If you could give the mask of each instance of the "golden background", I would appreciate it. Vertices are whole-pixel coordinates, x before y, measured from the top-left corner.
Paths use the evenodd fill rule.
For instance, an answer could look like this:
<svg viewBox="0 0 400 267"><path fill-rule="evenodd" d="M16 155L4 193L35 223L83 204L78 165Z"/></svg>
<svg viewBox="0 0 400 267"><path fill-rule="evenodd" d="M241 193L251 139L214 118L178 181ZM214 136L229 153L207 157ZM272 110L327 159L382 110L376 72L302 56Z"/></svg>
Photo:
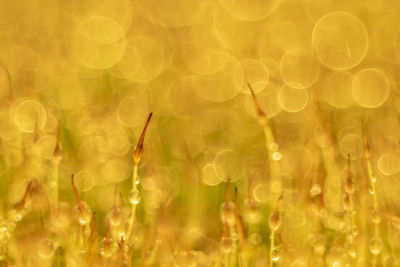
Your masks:
<svg viewBox="0 0 400 267"><path fill-rule="evenodd" d="M400 101L398 88L400 65L400 2L387 0L346 1L342 0L136 0L75 1L49 0L12 1L0 0L0 261L5 266L307 266L400 266ZM150 112L152 112L142 148L139 138Z"/></svg>

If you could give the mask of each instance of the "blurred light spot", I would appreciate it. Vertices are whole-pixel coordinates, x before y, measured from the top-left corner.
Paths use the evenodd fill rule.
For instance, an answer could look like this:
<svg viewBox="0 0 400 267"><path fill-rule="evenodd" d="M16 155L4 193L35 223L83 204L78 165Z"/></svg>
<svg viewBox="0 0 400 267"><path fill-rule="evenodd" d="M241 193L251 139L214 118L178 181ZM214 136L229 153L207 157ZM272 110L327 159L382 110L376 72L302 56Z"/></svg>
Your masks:
<svg viewBox="0 0 400 267"><path fill-rule="evenodd" d="M381 172L385 175L392 175L397 174L400 170L400 160L398 156L394 154L390 154L386 153L382 155L381 155L378 160L378 167Z"/></svg>
<svg viewBox="0 0 400 267"><path fill-rule="evenodd" d="M319 19L314 28L312 38L312 43L316 54L321 63L330 68L338 70L346 70L358 65L365 56L368 49L368 37L366 29L359 19L350 13L342 12L332 12Z"/></svg>
<svg viewBox="0 0 400 267"><path fill-rule="evenodd" d="M298 85L291 83L287 83L280 88L278 99L282 109L288 112L298 112L302 110L307 106L309 99L308 93L306 89L297 89Z"/></svg>
<svg viewBox="0 0 400 267"><path fill-rule="evenodd" d="M40 130L44 125L46 121L47 117L47 113L43 106L39 102L30 99L26 99L16 103L15 109L12 112L12 116L16 125L23 132L32 133L36 130Z"/></svg>
<svg viewBox="0 0 400 267"><path fill-rule="evenodd" d="M118 62L124 53L125 51L125 41L124 34L121 27L116 22L109 18L102 16L93 16L85 19L78 25L72 37L73 56L77 59L84 65L90 68L97 69L102 69L110 67Z"/></svg>
<svg viewBox="0 0 400 267"><path fill-rule="evenodd" d="M253 59L249 58L241 61L241 65L243 69L244 75L244 79L246 82L242 88L242 92L250 94L249 89L247 83L251 84L252 87L255 93L256 93L264 89L268 83L269 75L268 69L267 68L263 63L263 62L257 59Z"/></svg>
<svg viewBox="0 0 400 267"><path fill-rule="evenodd" d="M389 96L390 92L390 85L388 79L382 70L374 69L364 69L355 74L352 84L352 90L354 98L361 106L369 108L373 108L377 107L381 105L386 101Z"/></svg>
<svg viewBox="0 0 400 267"><path fill-rule="evenodd" d="M37 147L38 145L40 155L44 158L49 159L51 159L53 156L54 151L56 144L56 140L55 136L47 135L43 135L45 136L41 136L37 142Z"/></svg>
<svg viewBox="0 0 400 267"><path fill-rule="evenodd" d="M207 47L203 41L194 39L196 40L184 42L181 47L181 53L186 65L195 73L203 75L210 75L215 73L223 69L226 65L229 59L229 55L225 53L219 52L214 50L214 47Z"/></svg>
<svg viewBox="0 0 400 267"><path fill-rule="evenodd" d="M212 164L208 164L204 166L202 170L202 181L206 184L212 186L218 185L221 181L221 179L219 179L215 173L214 169Z"/></svg>
<svg viewBox="0 0 400 267"><path fill-rule="evenodd" d="M347 158L347 155L351 155L350 156L352 160L357 159L358 159L362 156L363 150L363 140L361 136L353 134L350 134L345 136L340 140L339 147L343 157Z"/></svg>
<svg viewBox="0 0 400 267"><path fill-rule="evenodd" d="M252 1L250 5L249 2L245 0L219 0L227 12L237 19L245 21L253 21L262 19L274 12L279 5L281 1L279 0L272 0L266 1L260 0Z"/></svg>
<svg viewBox="0 0 400 267"><path fill-rule="evenodd" d="M214 170L220 180L227 181L229 178L232 182L241 179L244 175L244 163L242 159L238 153L231 149L227 149L219 152L215 157L213 161Z"/></svg>
<svg viewBox="0 0 400 267"><path fill-rule="evenodd" d="M192 24L196 22L204 13L208 4L208 1L196 1L176 0L172 1L168 0L148 0L144 1L139 1L136 3L140 9L137 12L142 13L152 16L152 20L153 20L158 24L165 27L178 27Z"/></svg>
<svg viewBox="0 0 400 267"><path fill-rule="evenodd" d="M350 73L342 71L337 71L339 72L334 72L329 75L325 80L322 87L318 89L321 91L323 99L329 104L334 107L341 108L347 108L351 106L355 102L352 93L352 83L353 75Z"/></svg>
<svg viewBox="0 0 400 267"><path fill-rule="evenodd" d="M95 180L94 177L89 171L85 170L81 170L75 174L75 183L78 190L85 192L89 191L93 188Z"/></svg>
<svg viewBox="0 0 400 267"><path fill-rule="evenodd" d="M101 171L102 177L99 177L98 183L100 184L109 183L113 183L120 182L125 180L129 177L130 173L129 171L130 171L129 165L127 161L122 159L123 158L118 158L116 159L108 160L103 164L101 164Z"/></svg>
<svg viewBox="0 0 400 267"><path fill-rule="evenodd" d="M213 74L200 77L193 79L190 84L191 88L197 95L206 100L213 102L221 102L226 101L232 98L237 95L240 91L243 85L244 81L244 77L243 70L239 62L233 57L229 56L227 61L223 68L217 72Z"/></svg>
<svg viewBox="0 0 400 267"><path fill-rule="evenodd" d="M281 153L277 152L274 152L272 155L273 160L277 161L281 160L282 156Z"/></svg>
<svg viewBox="0 0 400 267"><path fill-rule="evenodd" d="M162 73L166 67L167 61L163 45L155 39L144 36L136 36L129 40L128 40L125 53L116 65L112 67L111 72L114 76L131 80L137 82L147 82L152 80Z"/></svg>
<svg viewBox="0 0 400 267"><path fill-rule="evenodd" d="M286 83L292 83L291 86L298 88L306 88L314 84L318 77L320 69L320 65L318 61L314 56L312 52L304 49L297 48L289 51L283 56L280 62L280 72L283 79Z"/></svg>
<svg viewBox="0 0 400 267"><path fill-rule="evenodd" d="M269 187L265 184L259 183L261 184L257 184L254 188L253 195L256 201L260 202L261 203L265 203L269 201L270 197L270 192Z"/></svg>
<svg viewBox="0 0 400 267"><path fill-rule="evenodd" d="M134 97L128 97L123 99L119 104L117 110L117 115L120 122L129 127L137 127L143 125L143 119L148 115L149 111L149 107L145 99L141 99L141 96Z"/></svg>

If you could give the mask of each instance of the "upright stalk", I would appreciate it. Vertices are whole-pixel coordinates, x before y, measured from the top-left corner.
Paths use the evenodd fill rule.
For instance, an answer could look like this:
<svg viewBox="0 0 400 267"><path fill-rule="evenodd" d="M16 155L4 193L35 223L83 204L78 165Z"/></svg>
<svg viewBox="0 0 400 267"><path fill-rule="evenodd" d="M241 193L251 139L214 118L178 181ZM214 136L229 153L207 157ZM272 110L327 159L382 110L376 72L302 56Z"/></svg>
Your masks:
<svg viewBox="0 0 400 267"><path fill-rule="evenodd" d="M281 157L279 150L279 145L276 143L273 132L270 126L270 124L266 115L262 109L260 105L250 84L248 82L248 86L250 91L256 108L258 121L263 128L264 134L266 141L267 150L268 156L268 162L270 170L270 177L271 185L274 185L274 188L271 187L271 191L272 193L281 191L280 168L278 162Z"/></svg>
<svg viewBox="0 0 400 267"><path fill-rule="evenodd" d="M274 262L277 262L280 258L280 253L279 249L275 245L275 234L278 229L279 229L281 221L280 220L280 209L283 198L284 192L279 196L279 197L273 212L270 217L269 223L270 231L270 249L269 253L270 265L272 267Z"/></svg>
<svg viewBox="0 0 400 267"><path fill-rule="evenodd" d="M129 221L128 229L127 234L127 242L129 243L130 238L131 238L134 221L135 219L136 207L140 200L140 196L137 185L138 185L138 167L143 155L143 150L144 138L149 124L152 116L151 112L145 125L138 142L134 150L133 155L133 165L132 184L132 188L129 195L129 201L131 204L131 215Z"/></svg>
<svg viewBox="0 0 400 267"><path fill-rule="evenodd" d="M62 158L61 153L60 145L59 142L60 136L61 122L59 121L58 123L56 135L56 142L55 147L53 152L52 163L52 174L49 185L51 189L51 195L54 205L57 205L58 201L58 190L59 176L58 178L59 172L59 165Z"/></svg>
<svg viewBox="0 0 400 267"><path fill-rule="evenodd" d="M352 180L351 169L351 162L350 155L348 155L347 164L348 165L347 170L347 176L345 188L345 200L344 202L345 206L345 210L347 211L350 224L350 228L347 233L346 244L347 242L347 251L349 255L352 259L352 265L354 265L354 260L357 255L356 246L354 246L354 237L358 234L358 230L356 225L353 199L353 195L355 191L354 184Z"/></svg>
<svg viewBox="0 0 400 267"><path fill-rule="evenodd" d="M364 120L362 123L362 127L364 146L364 157L366 161L367 166L367 170L370 183L370 193L373 198L373 209L371 214L372 220L374 227L374 235L370 242L369 247L371 252L373 256L373 266L376 266L377 264L378 257L381 251L381 247L382 245L380 240L379 229L380 217L378 208L378 204L376 188L376 177L372 169L371 156L371 152L369 144L367 139L365 125Z"/></svg>

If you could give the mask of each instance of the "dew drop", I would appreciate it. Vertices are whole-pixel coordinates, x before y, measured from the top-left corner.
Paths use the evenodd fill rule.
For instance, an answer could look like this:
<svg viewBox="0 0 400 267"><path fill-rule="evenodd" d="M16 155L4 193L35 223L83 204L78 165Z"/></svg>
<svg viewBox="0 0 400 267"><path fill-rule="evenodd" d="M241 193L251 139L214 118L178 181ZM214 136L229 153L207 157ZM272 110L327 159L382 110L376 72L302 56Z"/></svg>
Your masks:
<svg viewBox="0 0 400 267"><path fill-rule="evenodd" d="M100 252L101 256L107 258L111 256L112 256L114 249L112 244L112 240L107 238L105 238L101 241L100 246Z"/></svg>
<svg viewBox="0 0 400 267"><path fill-rule="evenodd" d="M226 223L231 226L235 224L236 222L235 212L235 208L233 203L229 201L230 202L226 202L222 203L220 210L220 214L222 223Z"/></svg>
<svg viewBox="0 0 400 267"><path fill-rule="evenodd" d="M221 249L223 253L229 253L231 251L232 247L232 241L230 237L222 237L221 240Z"/></svg>
<svg viewBox="0 0 400 267"><path fill-rule="evenodd" d="M38 247L38 254L41 258L46 259L48 259L52 257L54 253L55 249L52 241L48 238L44 238L39 242Z"/></svg>
<svg viewBox="0 0 400 267"><path fill-rule="evenodd" d="M121 224L122 218L121 209L117 207L113 207L109 214L109 220L111 225L115 227L119 226Z"/></svg>
<svg viewBox="0 0 400 267"><path fill-rule="evenodd" d="M279 247L275 246L272 249L271 257L272 261L276 262L279 261L280 257L280 251Z"/></svg>
<svg viewBox="0 0 400 267"><path fill-rule="evenodd" d="M322 190L320 185L318 184L314 184L310 190L310 196L313 197L317 196L317 195L321 194Z"/></svg>
<svg viewBox="0 0 400 267"><path fill-rule="evenodd" d="M90 223L92 215L91 211L86 202L80 201L73 209L73 215L80 225L84 226Z"/></svg>
<svg viewBox="0 0 400 267"><path fill-rule="evenodd" d="M271 231L276 231L280 226L280 218L279 213L275 212L270 216L269 224Z"/></svg>
<svg viewBox="0 0 400 267"><path fill-rule="evenodd" d="M137 205L140 201L140 194L138 189L132 189L129 194L129 202L133 205Z"/></svg>
<svg viewBox="0 0 400 267"><path fill-rule="evenodd" d="M381 217L378 211L374 210L371 213L371 218L373 223L378 224L380 223L381 219Z"/></svg>
<svg viewBox="0 0 400 267"><path fill-rule="evenodd" d="M381 240L374 237L370 240L369 244L370 252L375 255L381 254L380 253L382 249L382 242Z"/></svg>

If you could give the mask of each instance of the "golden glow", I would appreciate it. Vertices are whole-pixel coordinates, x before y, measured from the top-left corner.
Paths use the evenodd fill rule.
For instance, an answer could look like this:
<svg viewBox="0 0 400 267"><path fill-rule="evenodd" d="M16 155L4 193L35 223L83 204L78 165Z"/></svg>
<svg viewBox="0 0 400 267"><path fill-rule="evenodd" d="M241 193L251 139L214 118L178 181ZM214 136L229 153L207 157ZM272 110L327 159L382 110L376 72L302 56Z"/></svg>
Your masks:
<svg viewBox="0 0 400 267"><path fill-rule="evenodd" d="M400 266L400 91L399 87L400 41L400 5L398 1L292 0L70 0L0 1L0 203L0 266L37 266L96 267L100 266L269 267L310 267L331 266L357 267Z"/></svg>

